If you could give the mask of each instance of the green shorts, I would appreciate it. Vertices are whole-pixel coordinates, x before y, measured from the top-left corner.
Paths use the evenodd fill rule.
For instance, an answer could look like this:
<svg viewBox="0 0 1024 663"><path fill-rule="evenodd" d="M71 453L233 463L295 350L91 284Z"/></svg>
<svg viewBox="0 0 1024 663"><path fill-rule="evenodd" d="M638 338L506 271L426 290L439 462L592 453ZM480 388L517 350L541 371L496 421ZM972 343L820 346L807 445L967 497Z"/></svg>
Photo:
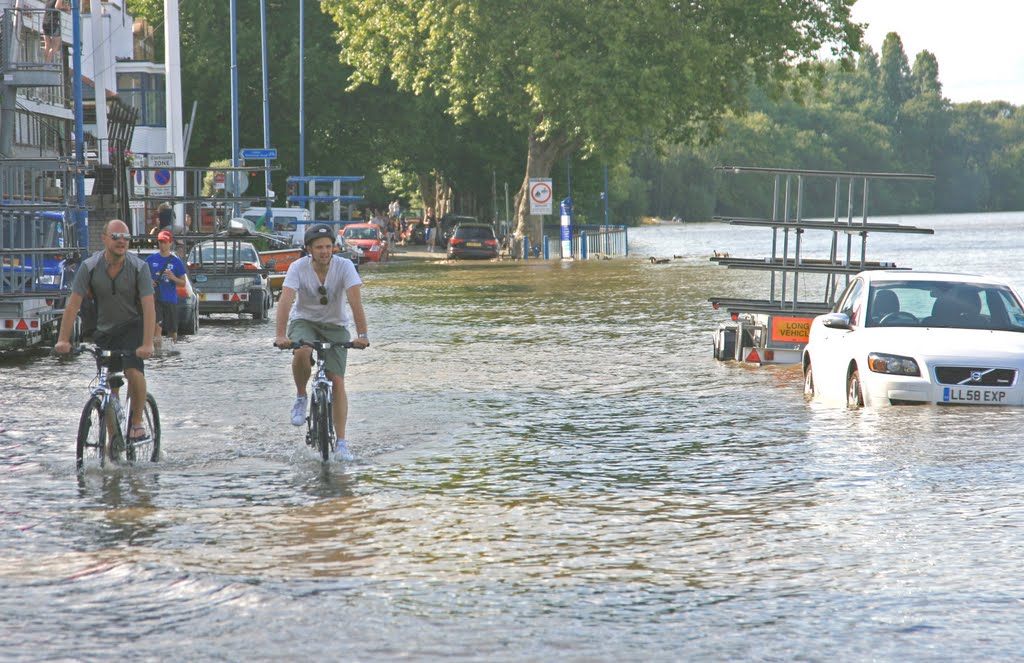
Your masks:
<svg viewBox="0 0 1024 663"><path fill-rule="evenodd" d="M327 341L337 343L344 343L350 341L350 335L348 329L342 326L328 323L322 323L299 319L289 320L286 333L289 339L295 342L302 342ZM344 377L347 361L347 348L336 346L326 351L326 357L325 366L327 371L340 377Z"/></svg>

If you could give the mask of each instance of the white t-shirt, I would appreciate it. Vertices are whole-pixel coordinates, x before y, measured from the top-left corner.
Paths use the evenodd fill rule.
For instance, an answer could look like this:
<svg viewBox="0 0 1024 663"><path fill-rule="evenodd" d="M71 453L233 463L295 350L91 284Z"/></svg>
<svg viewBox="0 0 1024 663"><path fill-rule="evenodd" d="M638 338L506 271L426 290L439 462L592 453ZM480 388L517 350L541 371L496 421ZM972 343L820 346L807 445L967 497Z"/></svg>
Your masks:
<svg viewBox="0 0 1024 663"><path fill-rule="evenodd" d="M289 314L289 320L299 319L337 324L347 327L352 322L346 294L347 288L363 284L352 262L335 254L332 258L323 286L327 290L328 303L324 305L320 303L322 296L319 291L321 284L314 270L311 256L306 256L294 261L289 267L283 284L283 288L293 288L296 292L296 299Z"/></svg>

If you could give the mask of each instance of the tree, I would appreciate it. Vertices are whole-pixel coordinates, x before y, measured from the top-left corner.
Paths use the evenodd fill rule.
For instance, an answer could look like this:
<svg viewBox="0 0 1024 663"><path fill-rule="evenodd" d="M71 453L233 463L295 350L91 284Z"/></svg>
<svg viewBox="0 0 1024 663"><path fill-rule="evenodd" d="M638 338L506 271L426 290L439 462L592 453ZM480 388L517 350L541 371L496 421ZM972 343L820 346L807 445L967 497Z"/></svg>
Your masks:
<svg viewBox="0 0 1024 663"><path fill-rule="evenodd" d="M901 39L897 32L889 32L883 42L880 67L880 81L886 107L888 123L896 125L902 105L911 97L910 69Z"/></svg>
<svg viewBox="0 0 1024 663"><path fill-rule="evenodd" d="M794 63L801 72L813 67L813 57L826 42L840 55L858 47L862 28L850 21L851 0L801 0L791 3L749 3L743 0L711 0L697 4L655 0L623 3L619 0L554 0L544 3L521 0L324 0L323 6L339 26L343 60L354 68L353 86L394 78L400 89L444 98L450 114L460 121L476 115L502 117L526 136L526 169L516 200L516 234L540 241L541 219L527 215L526 191L530 177L548 177L554 165L573 152L611 162L622 159L640 140L690 137L705 123L715 123L728 109L742 109L750 80L787 79Z"/></svg>

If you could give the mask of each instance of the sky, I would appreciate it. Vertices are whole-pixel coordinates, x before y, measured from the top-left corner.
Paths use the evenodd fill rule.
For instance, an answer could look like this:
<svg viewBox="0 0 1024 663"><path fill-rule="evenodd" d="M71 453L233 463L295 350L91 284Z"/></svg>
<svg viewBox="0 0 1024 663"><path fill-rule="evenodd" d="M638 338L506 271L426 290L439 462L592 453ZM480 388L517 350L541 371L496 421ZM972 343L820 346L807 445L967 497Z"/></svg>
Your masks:
<svg viewBox="0 0 1024 663"><path fill-rule="evenodd" d="M935 55L939 66L939 79L943 87L943 96L956 103L1000 100L1024 106L1024 36L1018 14L1018 0L857 0L851 14L856 22L868 24L864 40L879 56L886 33L898 32L911 67L919 51L927 50Z"/></svg>

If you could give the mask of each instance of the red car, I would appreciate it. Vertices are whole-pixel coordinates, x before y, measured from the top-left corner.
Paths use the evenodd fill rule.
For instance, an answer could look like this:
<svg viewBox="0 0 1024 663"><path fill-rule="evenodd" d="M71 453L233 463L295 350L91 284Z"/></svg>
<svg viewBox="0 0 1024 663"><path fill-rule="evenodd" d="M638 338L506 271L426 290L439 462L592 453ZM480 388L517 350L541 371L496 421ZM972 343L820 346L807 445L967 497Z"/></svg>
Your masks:
<svg viewBox="0 0 1024 663"><path fill-rule="evenodd" d="M340 235L348 243L359 247L362 251L364 261L383 262L389 258L389 244L381 229L377 224L369 223L347 224Z"/></svg>

